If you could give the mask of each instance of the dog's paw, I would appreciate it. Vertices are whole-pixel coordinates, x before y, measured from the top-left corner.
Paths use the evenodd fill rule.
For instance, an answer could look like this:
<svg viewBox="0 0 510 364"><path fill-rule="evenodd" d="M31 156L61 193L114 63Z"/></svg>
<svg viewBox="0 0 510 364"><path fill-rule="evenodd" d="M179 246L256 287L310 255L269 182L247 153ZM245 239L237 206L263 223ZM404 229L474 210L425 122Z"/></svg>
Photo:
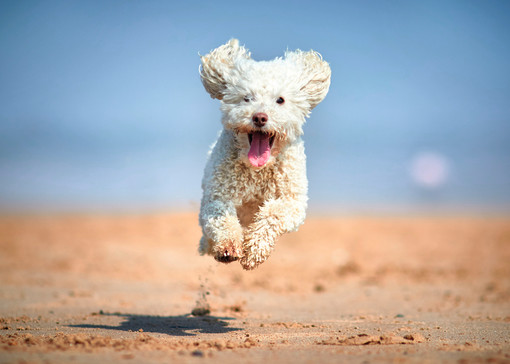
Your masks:
<svg viewBox="0 0 510 364"><path fill-rule="evenodd" d="M265 243L261 244L255 244L251 243L246 245L245 244L244 252L243 256L240 261L241 266L246 270L252 270L256 268L268 259L273 249L271 245Z"/></svg>
<svg viewBox="0 0 510 364"><path fill-rule="evenodd" d="M240 255L240 251L234 243L228 242L230 243L222 244L222 245L215 248L214 258L219 262L224 263L230 263L239 259L241 254Z"/></svg>
<svg viewBox="0 0 510 364"><path fill-rule="evenodd" d="M240 261L241 266L246 270L252 270L256 268L265 261L267 260L268 256L267 257L263 256L256 256L249 254L250 255L245 255Z"/></svg>
<svg viewBox="0 0 510 364"><path fill-rule="evenodd" d="M262 262L257 262L256 260L250 259L248 257L244 257L246 258L241 259L240 263L243 269L248 270L252 270L258 267Z"/></svg>

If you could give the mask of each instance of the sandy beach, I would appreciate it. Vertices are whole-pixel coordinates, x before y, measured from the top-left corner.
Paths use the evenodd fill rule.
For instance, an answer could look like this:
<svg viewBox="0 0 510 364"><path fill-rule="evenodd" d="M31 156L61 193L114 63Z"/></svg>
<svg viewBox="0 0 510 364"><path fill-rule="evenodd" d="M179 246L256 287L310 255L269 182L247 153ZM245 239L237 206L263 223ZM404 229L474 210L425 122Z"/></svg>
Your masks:
<svg viewBox="0 0 510 364"><path fill-rule="evenodd" d="M243 271L238 263L223 265L196 253L200 233L196 213L177 214L118 215L6 216L0 218L0 363L106 363L221 362L366 363L383 361L404 363L441 362L470 363L481 362L510 363L510 219L501 217L309 217L299 232L280 238L272 257L255 271Z"/></svg>

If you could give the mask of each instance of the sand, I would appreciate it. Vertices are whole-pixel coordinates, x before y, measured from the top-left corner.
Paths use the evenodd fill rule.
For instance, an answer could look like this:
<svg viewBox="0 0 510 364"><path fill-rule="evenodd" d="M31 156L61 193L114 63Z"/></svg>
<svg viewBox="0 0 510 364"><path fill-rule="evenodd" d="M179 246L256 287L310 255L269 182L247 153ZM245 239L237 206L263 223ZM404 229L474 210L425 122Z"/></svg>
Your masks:
<svg viewBox="0 0 510 364"><path fill-rule="evenodd" d="M89 215L0 217L0 363L107 363L220 362L224 364L244 362L293 363L345 362L354 363L385 362L449 362L462 363L481 362L510 363L510 218L436 217L377 218L373 217L310 217L300 231L283 237L269 260L254 271L243 271L238 263L224 265L197 254L197 245L200 235L196 213L143 215Z"/></svg>

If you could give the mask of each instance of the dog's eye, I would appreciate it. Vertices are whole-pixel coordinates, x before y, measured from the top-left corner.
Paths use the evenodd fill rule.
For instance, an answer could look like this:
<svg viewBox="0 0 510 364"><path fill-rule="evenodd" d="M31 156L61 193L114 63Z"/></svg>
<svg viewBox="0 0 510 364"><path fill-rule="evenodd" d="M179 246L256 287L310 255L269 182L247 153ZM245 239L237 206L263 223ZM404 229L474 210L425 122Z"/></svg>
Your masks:
<svg viewBox="0 0 510 364"><path fill-rule="evenodd" d="M244 99L245 102L250 102L250 98L247 96L245 96Z"/></svg>
<svg viewBox="0 0 510 364"><path fill-rule="evenodd" d="M282 104L286 101L281 97L280 97L275 101L279 104Z"/></svg>

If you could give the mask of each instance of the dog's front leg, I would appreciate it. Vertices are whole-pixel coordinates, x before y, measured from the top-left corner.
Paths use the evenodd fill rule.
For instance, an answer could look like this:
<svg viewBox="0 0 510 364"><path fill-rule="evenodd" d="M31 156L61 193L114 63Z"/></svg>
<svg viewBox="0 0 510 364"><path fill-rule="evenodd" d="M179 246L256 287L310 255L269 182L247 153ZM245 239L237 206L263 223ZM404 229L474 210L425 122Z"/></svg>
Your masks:
<svg viewBox="0 0 510 364"><path fill-rule="evenodd" d="M238 259L242 256L243 230L237 217L236 210L233 204L227 201L214 200L204 199L202 203L200 214L200 222L203 232L203 236L200 245L200 253L213 255L216 260L225 263L229 263Z"/></svg>
<svg viewBox="0 0 510 364"><path fill-rule="evenodd" d="M306 213L306 196L301 199L287 199L283 198L273 199L265 201L258 212L255 216L254 222L250 225L245 233L243 247L243 256L240 262L244 269L250 270L255 268L269 258L274 246L276 239L283 234L288 232L295 231L304 221Z"/></svg>

